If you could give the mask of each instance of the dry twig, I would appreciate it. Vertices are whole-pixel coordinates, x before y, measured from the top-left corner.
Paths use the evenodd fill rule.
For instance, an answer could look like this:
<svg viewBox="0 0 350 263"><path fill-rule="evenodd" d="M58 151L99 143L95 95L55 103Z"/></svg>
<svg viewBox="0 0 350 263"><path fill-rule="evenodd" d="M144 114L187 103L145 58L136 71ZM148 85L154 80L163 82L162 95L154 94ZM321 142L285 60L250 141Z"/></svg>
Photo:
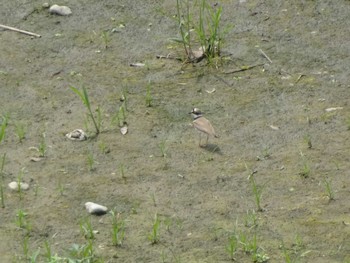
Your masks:
<svg viewBox="0 0 350 263"><path fill-rule="evenodd" d="M22 30L12 27L0 24L0 28L1 28L17 32L32 36L34 36L40 38L41 36L41 35L27 31Z"/></svg>

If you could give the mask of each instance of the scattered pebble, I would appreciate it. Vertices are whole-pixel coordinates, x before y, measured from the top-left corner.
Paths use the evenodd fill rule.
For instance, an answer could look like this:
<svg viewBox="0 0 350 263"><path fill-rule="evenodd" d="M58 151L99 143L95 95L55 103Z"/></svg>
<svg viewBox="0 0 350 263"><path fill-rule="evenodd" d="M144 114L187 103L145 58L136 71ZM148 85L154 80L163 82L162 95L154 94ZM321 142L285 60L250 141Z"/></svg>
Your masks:
<svg viewBox="0 0 350 263"><path fill-rule="evenodd" d="M87 202L86 204L85 202L85 206L87 210L90 214L101 215L105 214L108 210L108 208L104 206L91 202Z"/></svg>
<svg viewBox="0 0 350 263"><path fill-rule="evenodd" d="M52 5L49 9L49 11L52 15L53 14L64 16L67 16L72 14L72 12L70 8L66 6L61 6L54 4L56 5Z"/></svg>
<svg viewBox="0 0 350 263"><path fill-rule="evenodd" d="M42 4L42 7L45 8L49 8L50 6L48 2L46 2Z"/></svg>
<svg viewBox="0 0 350 263"><path fill-rule="evenodd" d="M34 162L38 162L42 160L44 158L40 157L32 157L31 156L30 161Z"/></svg>
<svg viewBox="0 0 350 263"><path fill-rule="evenodd" d="M143 63L131 63L130 66L133 67L143 67L146 65Z"/></svg>
<svg viewBox="0 0 350 263"><path fill-rule="evenodd" d="M121 134L123 135L127 134L128 131L128 127L127 126L123 126L120 130Z"/></svg>
<svg viewBox="0 0 350 263"><path fill-rule="evenodd" d="M80 141L86 140L88 137L85 132L81 129L75 129L75 130L71 132L66 134L66 137L71 140Z"/></svg>
<svg viewBox="0 0 350 263"><path fill-rule="evenodd" d="M215 92L217 90L214 88L211 90L206 90L207 93L210 94Z"/></svg>
<svg viewBox="0 0 350 263"><path fill-rule="evenodd" d="M343 107L333 107L325 109L326 112L330 112L343 109Z"/></svg>
<svg viewBox="0 0 350 263"><path fill-rule="evenodd" d="M279 130L279 127L273 125L269 125L270 128L274 130Z"/></svg>
<svg viewBox="0 0 350 263"><path fill-rule="evenodd" d="M29 184L22 182L21 181L18 185L18 182L15 181L8 184L8 185L10 189L14 191L18 191L20 187L21 190L28 190L29 188Z"/></svg>

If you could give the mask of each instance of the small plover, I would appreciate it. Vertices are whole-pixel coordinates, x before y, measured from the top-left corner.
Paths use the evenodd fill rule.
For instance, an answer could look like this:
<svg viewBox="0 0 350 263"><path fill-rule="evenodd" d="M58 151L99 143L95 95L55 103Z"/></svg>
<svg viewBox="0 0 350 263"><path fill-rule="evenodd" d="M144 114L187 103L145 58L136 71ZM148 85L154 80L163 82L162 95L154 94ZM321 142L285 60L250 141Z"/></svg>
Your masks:
<svg viewBox="0 0 350 263"><path fill-rule="evenodd" d="M202 112L197 108L193 108L191 112L188 114L191 114L193 118L193 127L199 131L207 135L206 145L208 142L209 136L218 137L219 137L215 132L215 131L209 120L202 116ZM201 144L201 137L200 135L199 146L203 146Z"/></svg>

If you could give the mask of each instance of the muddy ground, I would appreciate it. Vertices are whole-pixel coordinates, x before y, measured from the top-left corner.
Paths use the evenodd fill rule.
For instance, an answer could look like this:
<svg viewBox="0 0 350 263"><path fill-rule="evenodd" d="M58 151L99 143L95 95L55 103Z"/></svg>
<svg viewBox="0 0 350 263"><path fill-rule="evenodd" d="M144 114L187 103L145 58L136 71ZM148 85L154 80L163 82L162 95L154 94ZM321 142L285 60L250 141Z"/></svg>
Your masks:
<svg viewBox="0 0 350 263"><path fill-rule="evenodd" d="M93 258L82 262L232 262L227 249L230 240L238 240L235 262L253 262L269 258L268 262L350 262L349 155L350 112L348 103L349 89L348 77L350 46L350 2L345 0L295 1L267 0L219 1L223 9L222 26L229 29L224 36L223 59L216 65L207 65L205 61L194 65L170 59L157 59L155 55L183 54L181 48L168 40L179 35L173 16L176 12L175 1L166 0L160 1L60 1L72 9L73 15L64 17L49 14L42 1L17 0L4 2L0 11L0 23L41 34L41 39L5 30L0 31L0 114L9 118L6 135L0 146L0 155L5 158L2 180L4 208L0 208L0 262L25 262L39 252L35 262L49 262L47 246L51 248L51 262L66 262L67 258L80 258L68 253L73 244L93 246ZM70 142L64 134L81 127L91 135L95 131L92 123L87 121L87 111L77 95L72 92L70 87L87 88L93 110L101 109L102 131L98 136L83 142ZM198 147L198 135L192 127L189 112L193 106L200 107L221 137L209 140L208 147ZM105 205L119 215L118 220L125 223L125 237L121 246L113 246L111 215L89 216L83 206L89 201ZM126 96L126 120L129 130L126 136L120 134L118 124L111 122L121 105L121 96ZM21 193L11 191L7 184L20 178L30 184L30 189ZM158 242L154 245L149 238L156 213L160 222ZM91 242L82 233L81 226L87 226L88 222L99 232ZM39 154L34 148L43 143L43 133L46 147L45 158L38 162L30 161ZM251 174L261 194L261 212L257 209ZM152 107L146 107L147 84L151 82ZM26 212L23 226L19 227L18 211ZM25 138L19 143L17 126L25 130ZM261 64L245 71L229 73L235 69ZM144 63L145 67L130 67L130 63Z"/></svg>

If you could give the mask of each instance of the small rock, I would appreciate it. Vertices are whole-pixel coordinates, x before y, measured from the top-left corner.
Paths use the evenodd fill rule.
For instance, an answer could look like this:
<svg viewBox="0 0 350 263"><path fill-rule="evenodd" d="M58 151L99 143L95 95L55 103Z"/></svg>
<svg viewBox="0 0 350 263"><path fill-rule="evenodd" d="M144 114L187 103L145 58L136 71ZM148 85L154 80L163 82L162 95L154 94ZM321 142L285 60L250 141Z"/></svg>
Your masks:
<svg viewBox="0 0 350 263"><path fill-rule="evenodd" d="M32 157L31 156L30 161L34 162L38 162L42 160L44 158L40 157Z"/></svg>
<svg viewBox="0 0 350 263"><path fill-rule="evenodd" d="M91 202L87 202L86 204L85 202L85 206L87 210L90 214L101 215L105 214L108 210L108 208L104 206Z"/></svg>
<svg viewBox="0 0 350 263"><path fill-rule="evenodd" d="M66 134L66 137L71 140L80 141L86 140L87 138L87 136L85 132L81 129L77 129L71 132Z"/></svg>
<svg viewBox="0 0 350 263"><path fill-rule="evenodd" d="M70 8L66 6L61 6L54 4L56 5L52 5L49 10L50 13L53 14L64 16L67 16L72 14L72 12Z"/></svg>
<svg viewBox="0 0 350 263"><path fill-rule="evenodd" d="M344 108L342 107L333 107L325 109L326 112L330 112L338 110L342 110Z"/></svg>
<svg viewBox="0 0 350 263"><path fill-rule="evenodd" d="M49 3L46 2L42 4L42 7L45 8L49 8L50 7Z"/></svg>
<svg viewBox="0 0 350 263"><path fill-rule="evenodd" d="M19 189L24 190L28 190L29 188L29 184L22 182L21 181L18 185L18 182L15 181L8 184L8 185L10 189L14 191L18 191Z"/></svg>
<svg viewBox="0 0 350 263"><path fill-rule="evenodd" d="M146 65L143 63L131 63L130 66L133 67L143 67Z"/></svg>
<svg viewBox="0 0 350 263"><path fill-rule="evenodd" d="M121 134L124 135L128 132L128 127L127 126L123 126L120 130Z"/></svg>

